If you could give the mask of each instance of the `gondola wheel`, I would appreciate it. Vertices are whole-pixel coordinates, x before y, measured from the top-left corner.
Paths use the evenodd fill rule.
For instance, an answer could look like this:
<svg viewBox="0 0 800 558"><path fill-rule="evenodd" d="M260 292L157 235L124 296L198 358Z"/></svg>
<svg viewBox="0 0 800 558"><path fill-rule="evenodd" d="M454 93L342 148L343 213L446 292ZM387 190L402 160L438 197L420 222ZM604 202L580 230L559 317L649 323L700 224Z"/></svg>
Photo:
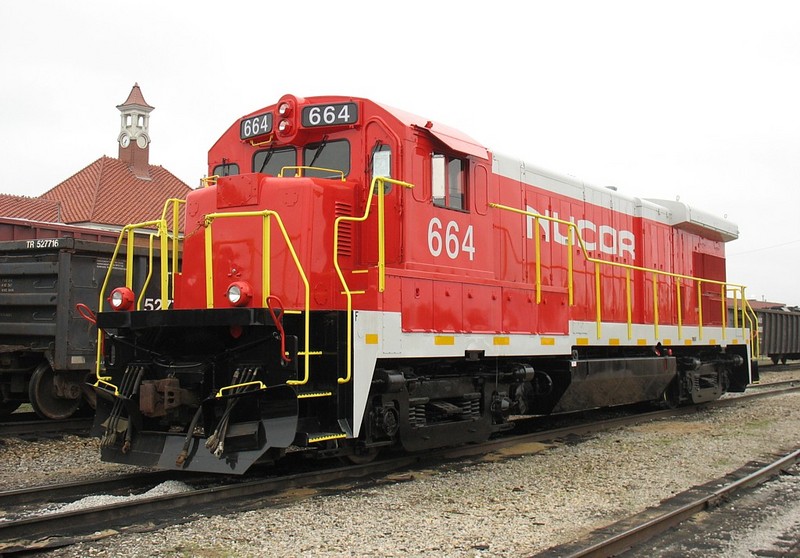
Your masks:
<svg viewBox="0 0 800 558"><path fill-rule="evenodd" d="M81 398L69 399L58 396L55 386L55 374L48 362L42 362L34 371L29 382L29 398L34 411L42 418L54 420L66 419L73 415L81 403Z"/></svg>
<svg viewBox="0 0 800 558"><path fill-rule="evenodd" d="M89 410L93 412L96 408L97 395L90 385L90 384L94 383L95 375L93 372L87 373L86 382L82 385L82 390L83 398L86 404L84 407L88 407Z"/></svg>
<svg viewBox="0 0 800 558"><path fill-rule="evenodd" d="M0 417L7 417L20 407L21 403L17 401L4 401L0 403Z"/></svg>

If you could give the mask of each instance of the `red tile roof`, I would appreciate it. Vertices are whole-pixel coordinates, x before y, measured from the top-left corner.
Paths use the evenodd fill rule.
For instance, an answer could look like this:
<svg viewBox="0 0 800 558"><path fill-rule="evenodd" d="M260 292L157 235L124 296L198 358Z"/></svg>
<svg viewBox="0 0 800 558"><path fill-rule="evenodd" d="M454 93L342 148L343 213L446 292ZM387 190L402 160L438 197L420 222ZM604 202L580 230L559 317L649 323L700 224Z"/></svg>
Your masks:
<svg viewBox="0 0 800 558"><path fill-rule="evenodd" d="M103 156L74 175L43 194L40 198L61 204L61 220L65 223L91 223L109 225L122 225L147 221L159 218L166 200L170 198L184 198L191 189L187 185L161 166L148 165L149 178L137 178L129 164L114 158Z"/></svg>
<svg viewBox="0 0 800 558"><path fill-rule="evenodd" d="M754 300L748 300L748 302L754 310L771 309L782 309L786 304L779 302L773 302Z"/></svg>
<svg viewBox="0 0 800 558"><path fill-rule="evenodd" d="M60 222L61 205L59 201L37 198L32 198L24 196L16 196L4 194L0 194L0 216L25 219L37 221L56 222Z"/></svg>

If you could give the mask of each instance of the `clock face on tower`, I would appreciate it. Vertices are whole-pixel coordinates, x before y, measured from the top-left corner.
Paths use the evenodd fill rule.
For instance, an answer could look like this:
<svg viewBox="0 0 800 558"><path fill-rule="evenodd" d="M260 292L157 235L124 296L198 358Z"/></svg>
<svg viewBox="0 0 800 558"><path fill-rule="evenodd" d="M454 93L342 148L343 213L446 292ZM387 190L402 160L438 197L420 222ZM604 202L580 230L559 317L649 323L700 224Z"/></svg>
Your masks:
<svg viewBox="0 0 800 558"><path fill-rule="evenodd" d="M120 145L124 148L128 147L130 143L130 137L126 134L122 134L119 140Z"/></svg>
<svg viewBox="0 0 800 558"><path fill-rule="evenodd" d="M138 136L136 141L139 148L143 149L147 146L148 142L148 138L144 135L139 135L141 136Z"/></svg>

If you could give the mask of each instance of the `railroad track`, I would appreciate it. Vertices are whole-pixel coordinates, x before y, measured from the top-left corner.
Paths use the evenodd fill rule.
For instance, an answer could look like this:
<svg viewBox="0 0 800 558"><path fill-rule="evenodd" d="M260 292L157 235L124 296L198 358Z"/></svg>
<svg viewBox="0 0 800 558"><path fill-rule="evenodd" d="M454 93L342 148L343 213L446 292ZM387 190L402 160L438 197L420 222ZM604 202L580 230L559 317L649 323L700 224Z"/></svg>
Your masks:
<svg viewBox="0 0 800 558"><path fill-rule="evenodd" d="M10 436L17 436L21 437L36 436L51 434L74 433L88 433L93 423L93 417L80 417L58 420L47 420L39 418L35 413L15 413L4 419L0 424L0 438Z"/></svg>
<svg viewBox="0 0 800 558"><path fill-rule="evenodd" d="M156 524L179 523L190 518L175 517L171 512L190 509L194 514L209 511L243 511L253 506L278 505L306 495L292 495L295 489L331 485L337 481L363 478L380 473L384 474L411 466L418 461L414 456L407 456L364 465L321 470L220 484L183 492L127 499L106 505L24 517L0 522L0 553L5 554L66 546L87 538L97 538L93 533L110 530L123 531L127 528L143 529L142 524ZM38 494L46 494L48 487L36 489ZM153 479L148 477L145 483L150 484ZM31 491L23 490L14 492L27 493ZM7 496L2 492L0 501Z"/></svg>
<svg viewBox="0 0 800 558"><path fill-rule="evenodd" d="M740 493L762 484L785 471L791 469L800 459L800 449L795 449L771 462L754 468L747 468L735 474L720 478L669 499L656 509L651 509L596 532L586 540L556 547L535 555L535 558L603 558L620 555L625 552L631 552L636 555L636 547L643 544L703 512L735 497Z"/></svg>
<svg viewBox="0 0 800 558"><path fill-rule="evenodd" d="M0 552L4 554L70 545L79 541L132 529L139 531L189 521L184 512L191 509L193 514L229 512L283 504L325 491L336 492L359 482L366 485L378 482L388 474L406 471L415 467L445 466L451 460L462 460L533 443L546 443L655 419L696 413L716 407L739 404L743 401L799 390L798 385L758 391L741 397L720 400L697 406L621 416L597 422L572 424L562 428L528 432L542 426L534 421L520 423L521 433L480 444L429 452L424 455L403 455L362 465L309 470L289 475L278 475L273 469L269 478L241 478L232 483L228 477L225 483L211 482L207 476L203 478L173 472L111 480L112 484L77 483L79 487L63 487L51 486L0 493L0 509L8 510L10 502L25 502L29 506L15 516L7 513L4 521L0 521ZM190 485L188 491L119 500L111 504L38 515L33 509L37 505L46 507L85 494L119 493L125 491L142 491L166 480L177 480Z"/></svg>

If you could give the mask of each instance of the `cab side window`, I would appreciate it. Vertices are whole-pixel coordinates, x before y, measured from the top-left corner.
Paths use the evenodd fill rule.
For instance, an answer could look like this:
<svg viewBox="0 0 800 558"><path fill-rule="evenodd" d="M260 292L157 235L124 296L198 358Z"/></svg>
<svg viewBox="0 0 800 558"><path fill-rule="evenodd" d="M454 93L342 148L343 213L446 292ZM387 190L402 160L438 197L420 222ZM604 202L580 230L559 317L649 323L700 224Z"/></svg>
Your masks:
<svg viewBox="0 0 800 558"><path fill-rule="evenodd" d="M376 144L375 148L373 149L371 162L372 176L373 179L377 177L386 177L391 178L391 149L389 145L385 144Z"/></svg>
<svg viewBox="0 0 800 558"><path fill-rule="evenodd" d="M223 164L215 166L212 174L216 176L227 176L238 175L240 172L238 163L233 163L223 162Z"/></svg>
<svg viewBox="0 0 800 558"><path fill-rule="evenodd" d="M462 159L448 156L443 154L433 153L432 158L432 184L433 202L436 206L459 210L466 210L467 206L466 161Z"/></svg>

